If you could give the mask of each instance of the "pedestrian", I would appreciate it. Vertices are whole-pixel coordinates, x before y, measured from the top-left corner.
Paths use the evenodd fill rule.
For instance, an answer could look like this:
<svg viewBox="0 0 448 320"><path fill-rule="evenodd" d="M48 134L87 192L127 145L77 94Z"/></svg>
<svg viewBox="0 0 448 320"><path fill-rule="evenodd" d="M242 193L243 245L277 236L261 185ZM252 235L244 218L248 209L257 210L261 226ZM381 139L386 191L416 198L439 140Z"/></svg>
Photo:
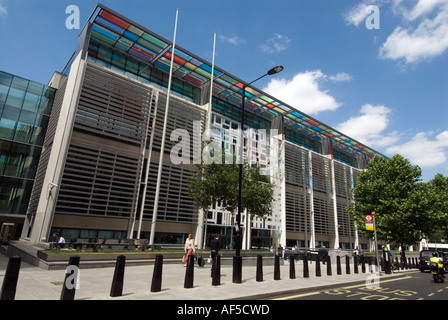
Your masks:
<svg viewBox="0 0 448 320"><path fill-rule="evenodd" d="M188 259L188 258L190 255L195 253L195 249L194 240L192 236L192 234L189 234L187 239L186 240L184 249L185 251L184 267L186 267Z"/></svg>
<svg viewBox="0 0 448 320"><path fill-rule="evenodd" d="M323 264L326 264L327 259L328 255L328 252L325 245L320 249L320 253L322 260Z"/></svg>
<svg viewBox="0 0 448 320"><path fill-rule="evenodd" d="M57 233L53 233L53 239L49 244L49 248L50 250L54 249L55 246L58 242L58 235Z"/></svg>
<svg viewBox="0 0 448 320"><path fill-rule="evenodd" d="M211 242L210 249L210 253L212 261L212 265L211 276L213 276L216 264L216 258L218 255L222 256L222 244L220 239L219 234L216 234Z"/></svg>

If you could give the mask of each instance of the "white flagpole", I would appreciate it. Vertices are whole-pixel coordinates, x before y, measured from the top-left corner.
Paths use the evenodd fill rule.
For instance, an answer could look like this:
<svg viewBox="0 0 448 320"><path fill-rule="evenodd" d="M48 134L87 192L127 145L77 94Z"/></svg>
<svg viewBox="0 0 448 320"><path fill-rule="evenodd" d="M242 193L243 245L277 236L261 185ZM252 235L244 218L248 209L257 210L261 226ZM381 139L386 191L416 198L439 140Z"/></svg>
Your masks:
<svg viewBox="0 0 448 320"><path fill-rule="evenodd" d="M212 104L213 90L214 72L215 56L216 36L216 31L214 34L213 50L212 63L212 67L210 83L210 94L208 110L207 121L206 129L207 131L207 141L210 137L211 122L212 114Z"/></svg>
<svg viewBox="0 0 448 320"><path fill-rule="evenodd" d="M175 43L177 30L178 10L176 8L176 16L174 33L172 51L169 78L168 86L167 91L167 95L163 128L160 154L159 161L158 173L155 196L154 205L149 244L152 246L154 243L155 232L157 219L158 207L160 191L161 178L163 166L164 149L165 145L166 128L168 119L168 113L170 96L172 77L174 59L175 51Z"/></svg>
<svg viewBox="0 0 448 320"><path fill-rule="evenodd" d="M214 34L213 48L212 65L210 84L210 89L209 102L207 116L207 120L205 128L205 135L207 142L210 138L210 134L212 113L212 103L213 91L214 71L215 57L216 35L216 31ZM206 215L203 209L199 209L199 215L198 219L199 223L196 234L198 248L202 250L205 246L206 240L206 233L207 221ZM199 161L203 162L202 161L202 153ZM202 143L200 140L198 143ZM202 150L202 148L199 149Z"/></svg>

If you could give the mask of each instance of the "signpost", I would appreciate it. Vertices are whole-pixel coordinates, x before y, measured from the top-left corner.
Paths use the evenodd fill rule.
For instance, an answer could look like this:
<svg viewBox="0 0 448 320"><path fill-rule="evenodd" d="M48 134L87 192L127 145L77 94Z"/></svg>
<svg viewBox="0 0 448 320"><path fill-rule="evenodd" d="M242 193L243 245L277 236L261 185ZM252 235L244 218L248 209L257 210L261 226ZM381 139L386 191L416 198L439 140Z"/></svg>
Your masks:
<svg viewBox="0 0 448 320"><path fill-rule="evenodd" d="M365 215L366 230L374 231L374 240L375 252L376 262L375 264L379 275L379 269L378 262L379 264L378 253L377 235L376 230L375 218L376 212L374 211L372 211L370 215Z"/></svg>

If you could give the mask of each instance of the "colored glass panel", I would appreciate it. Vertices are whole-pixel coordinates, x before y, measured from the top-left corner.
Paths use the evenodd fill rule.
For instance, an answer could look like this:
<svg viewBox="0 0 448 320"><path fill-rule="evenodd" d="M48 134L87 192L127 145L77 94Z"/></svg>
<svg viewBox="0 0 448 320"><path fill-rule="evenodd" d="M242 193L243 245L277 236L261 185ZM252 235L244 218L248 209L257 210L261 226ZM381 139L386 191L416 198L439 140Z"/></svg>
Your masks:
<svg viewBox="0 0 448 320"><path fill-rule="evenodd" d="M162 48L153 44L153 43L147 41L141 38L137 40L137 43L143 47L144 47L152 51L153 52L158 53L163 50L162 49Z"/></svg>
<svg viewBox="0 0 448 320"><path fill-rule="evenodd" d="M154 44L159 47L164 48L168 45L168 44L156 38L145 32L140 36L144 39Z"/></svg>
<svg viewBox="0 0 448 320"><path fill-rule="evenodd" d="M139 37L142 36L144 32L138 28L132 25L128 25L130 26L126 29Z"/></svg>
<svg viewBox="0 0 448 320"><path fill-rule="evenodd" d="M134 42L138 40L139 37L136 35L128 31L125 31L123 34L125 37Z"/></svg>
<svg viewBox="0 0 448 320"><path fill-rule="evenodd" d="M100 14L100 16L113 23L125 29L127 29L128 28L130 24L117 17L106 11L102 10Z"/></svg>

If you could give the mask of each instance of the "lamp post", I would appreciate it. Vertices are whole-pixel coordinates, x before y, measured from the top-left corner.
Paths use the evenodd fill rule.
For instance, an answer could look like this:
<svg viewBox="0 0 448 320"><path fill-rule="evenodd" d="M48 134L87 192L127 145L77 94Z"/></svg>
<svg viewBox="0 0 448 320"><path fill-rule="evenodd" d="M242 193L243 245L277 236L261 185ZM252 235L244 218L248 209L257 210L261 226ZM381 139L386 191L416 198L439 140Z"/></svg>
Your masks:
<svg viewBox="0 0 448 320"><path fill-rule="evenodd" d="M242 188L243 166L244 144L244 132L245 110L245 97L246 87L255 82L268 75L273 75L280 72L284 69L283 66L277 66L272 68L266 73L258 78L247 84L244 84L242 88L241 116L241 121L240 125L241 131L240 143L239 172L239 178L238 201L238 211L237 211L235 228L237 237L236 238L236 254L234 258L233 265L233 283L241 283L242 267L242 258L240 254L241 246L241 226L242 198Z"/></svg>

